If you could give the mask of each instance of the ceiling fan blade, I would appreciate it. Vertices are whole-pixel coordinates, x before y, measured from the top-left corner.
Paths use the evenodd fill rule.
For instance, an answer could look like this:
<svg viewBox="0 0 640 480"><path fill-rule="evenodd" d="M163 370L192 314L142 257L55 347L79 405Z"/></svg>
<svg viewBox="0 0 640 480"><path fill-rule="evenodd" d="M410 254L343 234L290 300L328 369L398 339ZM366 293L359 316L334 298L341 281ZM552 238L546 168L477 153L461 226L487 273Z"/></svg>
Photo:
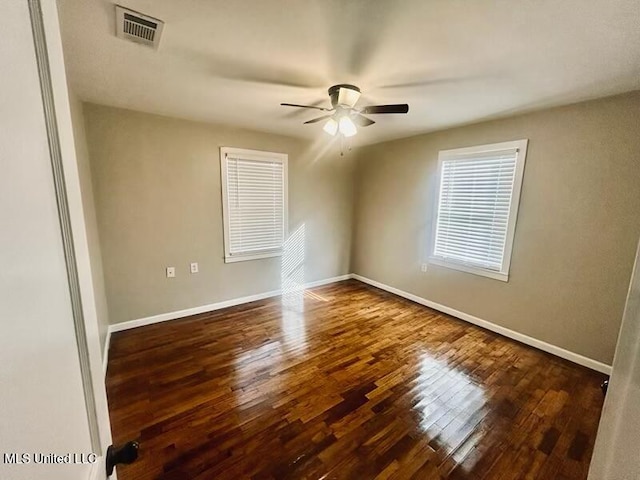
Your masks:
<svg viewBox="0 0 640 480"><path fill-rule="evenodd" d="M390 105L377 105L365 107L359 112L365 114L405 114L408 112L409 108L408 104L392 104Z"/></svg>
<svg viewBox="0 0 640 480"><path fill-rule="evenodd" d="M427 87L450 84L459 83L463 81L467 81L471 79L470 77L463 78L457 77L442 77L440 78L428 78L425 80L415 79L417 80L410 80L403 82L391 84L384 84L376 86L376 88L387 89L396 89L418 87Z"/></svg>
<svg viewBox="0 0 640 480"><path fill-rule="evenodd" d="M288 106L293 107L304 108L315 109L323 111L330 111L334 110L332 109L321 107L306 105L295 104L289 103L282 103L279 105L284 106Z"/></svg>
<svg viewBox="0 0 640 480"><path fill-rule="evenodd" d="M360 126L364 127L369 126L375 123L376 122L362 115L358 114L352 117L354 122L355 123Z"/></svg>
<svg viewBox="0 0 640 480"><path fill-rule="evenodd" d="M305 124L309 124L319 122L323 120L327 119L333 116L334 115L323 115L325 116L318 117L307 121L303 123Z"/></svg>

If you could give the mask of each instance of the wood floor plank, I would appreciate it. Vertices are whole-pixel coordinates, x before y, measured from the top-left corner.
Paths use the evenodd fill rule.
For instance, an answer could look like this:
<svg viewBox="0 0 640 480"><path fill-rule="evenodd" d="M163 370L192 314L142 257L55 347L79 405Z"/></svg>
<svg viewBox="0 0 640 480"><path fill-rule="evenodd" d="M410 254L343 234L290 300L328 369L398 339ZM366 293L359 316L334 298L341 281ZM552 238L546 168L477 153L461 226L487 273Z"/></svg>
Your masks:
<svg viewBox="0 0 640 480"><path fill-rule="evenodd" d="M468 480L586 478L603 399L599 387L605 376L354 280L350 280L314 289L117 333L112 336L107 383L114 443L137 439L142 443L138 462L118 469L120 480L295 479L385 479Z"/></svg>

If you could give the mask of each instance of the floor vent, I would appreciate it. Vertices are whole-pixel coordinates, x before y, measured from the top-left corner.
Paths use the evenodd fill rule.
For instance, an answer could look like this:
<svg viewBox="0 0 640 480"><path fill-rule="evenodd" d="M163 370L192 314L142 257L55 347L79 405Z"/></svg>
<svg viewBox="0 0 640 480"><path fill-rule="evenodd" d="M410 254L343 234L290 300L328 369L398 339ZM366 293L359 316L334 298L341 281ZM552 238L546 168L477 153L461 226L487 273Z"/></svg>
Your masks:
<svg viewBox="0 0 640 480"><path fill-rule="evenodd" d="M116 5L116 37L125 39L152 47L157 50L164 23L162 21Z"/></svg>

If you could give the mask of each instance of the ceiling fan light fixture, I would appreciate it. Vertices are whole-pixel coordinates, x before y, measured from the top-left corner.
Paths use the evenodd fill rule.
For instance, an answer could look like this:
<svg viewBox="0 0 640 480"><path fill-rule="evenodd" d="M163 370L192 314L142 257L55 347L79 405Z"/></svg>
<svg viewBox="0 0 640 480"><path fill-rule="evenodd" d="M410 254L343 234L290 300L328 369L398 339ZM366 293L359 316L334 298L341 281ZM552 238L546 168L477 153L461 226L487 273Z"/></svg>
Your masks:
<svg viewBox="0 0 640 480"><path fill-rule="evenodd" d="M355 105L361 96L360 90L357 86L348 84L338 84L329 88L328 92L331 103L331 108L321 107L314 105L306 105L287 103L280 103L284 106L320 110L328 113L327 114L305 121L304 124L313 124L326 121L322 129L328 134L334 136L339 133L344 137L350 137L359 133L356 126L367 127L377 122L364 115L385 114L408 114L409 104L370 105L356 109Z"/></svg>
<svg viewBox="0 0 640 480"><path fill-rule="evenodd" d="M330 118L325 124L322 129L327 133L332 136L335 136L338 130L338 122L332 118Z"/></svg>
<svg viewBox="0 0 640 480"><path fill-rule="evenodd" d="M342 116L339 121L339 130L345 137L349 137L353 136L357 133L357 129L354 123L349 116Z"/></svg>
<svg viewBox="0 0 640 480"><path fill-rule="evenodd" d="M348 108L353 108L356 103L360 97L361 93L357 90L343 87L339 89L338 98L338 105L345 106L350 107Z"/></svg>

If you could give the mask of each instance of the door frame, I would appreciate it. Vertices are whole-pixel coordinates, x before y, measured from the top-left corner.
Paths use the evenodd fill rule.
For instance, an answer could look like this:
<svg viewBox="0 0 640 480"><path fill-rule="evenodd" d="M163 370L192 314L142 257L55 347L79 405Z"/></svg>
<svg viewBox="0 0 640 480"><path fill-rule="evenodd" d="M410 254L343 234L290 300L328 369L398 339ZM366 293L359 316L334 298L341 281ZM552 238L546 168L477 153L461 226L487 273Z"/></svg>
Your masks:
<svg viewBox="0 0 640 480"><path fill-rule="evenodd" d="M603 407L588 476L589 480L599 480L604 478L612 480L621 480L635 478L640 468L640 463L628 456L635 448L637 435L630 435L630 431L640 423L640 410L637 405L638 383L640 376L640 244L639 242L614 357L612 372ZM632 418L627 417L631 414Z"/></svg>
<svg viewBox="0 0 640 480"><path fill-rule="evenodd" d="M40 85L56 200L65 259L70 299L92 451L99 457L92 467L90 480L106 480L105 456L107 448L111 443L111 432L102 364L102 358L88 244L86 231L69 101L69 97L56 0L28 0L30 18Z"/></svg>

